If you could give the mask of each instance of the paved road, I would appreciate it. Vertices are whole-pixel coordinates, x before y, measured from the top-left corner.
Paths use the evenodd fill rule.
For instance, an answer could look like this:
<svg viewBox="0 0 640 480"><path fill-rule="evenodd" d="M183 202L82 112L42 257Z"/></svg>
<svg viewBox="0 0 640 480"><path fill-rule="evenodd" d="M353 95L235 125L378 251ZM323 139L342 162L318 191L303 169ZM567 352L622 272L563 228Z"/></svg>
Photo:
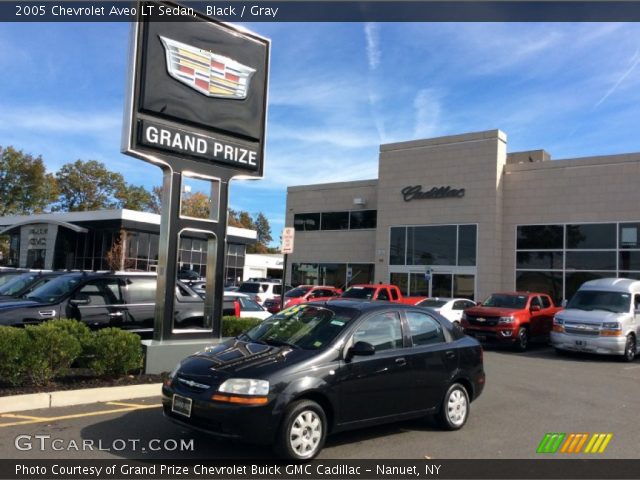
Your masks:
<svg viewBox="0 0 640 480"><path fill-rule="evenodd" d="M427 421L412 421L340 434L329 438L320 458L350 459L367 458L425 459L466 458L535 458L537 447L546 432L590 432L613 433L614 437L604 453L596 458L637 458L640 433L638 426L640 399L640 359L627 365L610 358L583 356L557 357L551 349L544 347L522 354L498 350L485 351L487 385L484 393L472 406L471 416L465 428L457 432L443 432ZM273 458L270 450L229 441L215 440L205 435L188 431L167 421L162 417L158 398L54 409L0 415L0 458L146 458L150 459L201 458ZM18 435L29 435L35 451L19 451L14 445ZM91 441L95 449L77 452L74 447ZM51 435L45 441L45 450L40 452L40 442L34 435ZM181 451L178 447L181 441L194 450ZM58 439L55 446L65 449L61 451L52 450L52 439ZM27 447L28 438L22 436L21 447ZM580 453L579 458L595 458Z"/></svg>

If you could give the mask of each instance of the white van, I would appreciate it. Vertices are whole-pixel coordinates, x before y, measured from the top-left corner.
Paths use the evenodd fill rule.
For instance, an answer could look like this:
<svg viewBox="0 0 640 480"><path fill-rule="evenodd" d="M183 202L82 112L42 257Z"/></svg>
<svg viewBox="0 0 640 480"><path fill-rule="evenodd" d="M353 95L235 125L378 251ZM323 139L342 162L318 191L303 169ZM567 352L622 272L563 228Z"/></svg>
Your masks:
<svg viewBox="0 0 640 480"><path fill-rule="evenodd" d="M607 278L585 282L570 300L565 309L555 315L551 337L551 344L558 351L575 351L614 355L621 355L625 361L633 361L638 351L638 337L640 333L640 281L620 278Z"/></svg>

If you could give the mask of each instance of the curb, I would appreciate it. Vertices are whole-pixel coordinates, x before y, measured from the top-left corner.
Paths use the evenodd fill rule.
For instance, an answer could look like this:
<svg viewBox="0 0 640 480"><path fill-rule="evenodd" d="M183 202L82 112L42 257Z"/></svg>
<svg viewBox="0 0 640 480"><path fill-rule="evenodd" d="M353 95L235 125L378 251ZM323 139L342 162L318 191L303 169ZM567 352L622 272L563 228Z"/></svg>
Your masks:
<svg viewBox="0 0 640 480"><path fill-rule="evenodd" d="M0 397L0 414L23 411L68 406L82 405L103 402L160 396L162 383L112 387L104 387L31 394L15 395Z"/></svg>

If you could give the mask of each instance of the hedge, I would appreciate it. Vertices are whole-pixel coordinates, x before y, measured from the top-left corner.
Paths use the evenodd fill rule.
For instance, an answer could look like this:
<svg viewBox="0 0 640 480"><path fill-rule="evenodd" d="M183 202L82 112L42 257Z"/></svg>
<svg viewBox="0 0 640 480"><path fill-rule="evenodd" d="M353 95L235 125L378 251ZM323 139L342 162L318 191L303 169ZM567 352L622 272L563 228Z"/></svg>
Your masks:
<svg viewBox="0 0 640 480"><path fill-rule="evenodd" d="M243 318L232 316L224 316L222 320L222 337L235 337L261 323L262 320L255 318Z"/></svg>

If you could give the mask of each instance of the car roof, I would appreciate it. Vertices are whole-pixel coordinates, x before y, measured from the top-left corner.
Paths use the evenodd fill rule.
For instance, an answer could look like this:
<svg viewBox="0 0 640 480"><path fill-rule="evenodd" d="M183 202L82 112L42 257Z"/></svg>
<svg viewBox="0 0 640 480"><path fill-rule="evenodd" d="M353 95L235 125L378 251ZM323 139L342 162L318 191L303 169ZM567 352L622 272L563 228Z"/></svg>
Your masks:
<svg viewBox="0 0 640 480"><path fill-rule="evenodd" d="M226 297L241 297L250 298L250 296L241 292L229 291L225 291L223 296Z"/></svg>
<svg viewBox="0 0 640 480"><path fill-rule="evenodd" d="M640 281L626 278L605 278L588 281L580 286L579 290L602 290L635 293L640 292Z"/></svg>

